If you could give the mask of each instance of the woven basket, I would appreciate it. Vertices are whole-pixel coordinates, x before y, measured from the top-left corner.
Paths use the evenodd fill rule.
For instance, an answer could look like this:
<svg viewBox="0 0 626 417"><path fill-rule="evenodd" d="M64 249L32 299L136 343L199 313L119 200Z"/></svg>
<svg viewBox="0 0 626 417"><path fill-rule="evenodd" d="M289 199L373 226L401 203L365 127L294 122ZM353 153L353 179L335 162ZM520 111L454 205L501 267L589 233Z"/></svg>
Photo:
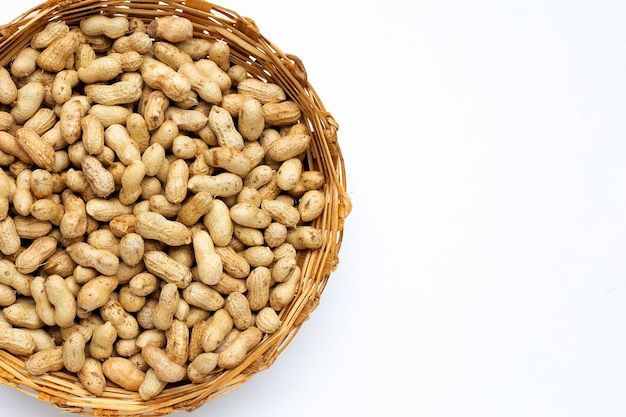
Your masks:
<svg viewBox="0 0 626 417"><path fill-rule="evenodd" d="M59 409L80 414L101 416L164 415L183 410L190 411L239 387L256 374L268 368L291 341L310 314L317 306L330 275L336 268L343 235L344 221L352 207L346 192L344 163L337 141L338 124L326 110L307 78L304 66L296 56L284 53L261 34L253 20L241 16L231 10L199 0L162 0L157 2L149 0L51 0L27 11L0 29L0 65L7 66L16 53L29 44L31 37L52 20L61 20L71 26L77 26L81 19L94 14L117 15L140 18L148 21L155 17L174 15L185 17L193 22L196 36L226 41L231 49L231 59L234 63L245 66L253 76L278 84L285 90L289 97L301 106L303 122L308 124L312 134L312 143L304 161L306 167L324 172L326 180L322 190L327 197L326 209L313 225L322 231L323 243L320 249L301 252L298 261L302 270L302 278L293 301L280 312L281 328L263 340L247 357L241 365L233 369L216 373L212 379L201 384L188 384L169 387L156 397L144 402L137 393L109 385L101 397L91 396L80 384L74 375L63 372L53 372L40 377L33 377L26 372L23 359L0 350L0 382L49 403Z"/></svg>

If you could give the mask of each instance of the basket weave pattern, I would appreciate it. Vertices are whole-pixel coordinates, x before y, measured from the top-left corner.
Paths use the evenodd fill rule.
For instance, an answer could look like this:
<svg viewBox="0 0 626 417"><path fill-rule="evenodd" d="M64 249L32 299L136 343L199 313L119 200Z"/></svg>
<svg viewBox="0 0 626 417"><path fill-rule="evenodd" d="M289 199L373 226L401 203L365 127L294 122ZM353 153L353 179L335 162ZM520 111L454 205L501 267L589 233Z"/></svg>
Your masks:
<svg viewBox="0 0 626 417"><path fill-rule="evenodd" d="M328 279L338 264L338 255L343 236L344 222L351 209L351 203L346 191L344 162L337 140L338 124L325 108L308 80L304 66L297 56L284 53L261 34L254 21L228 9L200 0L177 1L123 0L51 0L25 12L0 29L0 65L6 66L19 51L28 45L32 36L52 20L61 20L71 26L78 26L81 19L97 13L141 18L147 21L160 16L178 15L191 20L194 25L194 36L226 41L230 45L232 62L246 67L252 76L280 85L292 100L296 101L302 109L302 121L308 124L312 134L311 146L304 160L306 167L324 172L326 181L322 190L327 197L326 209L312 225L322 230L323 244L320 249L303 251L297 260L302 269L302 278L293 301L280 312L281 329L265 338L257 348L236 368L218 373L210 380L201 384L188 384L166 388L161 394L147 402L141 400L139 394L109 385L102 397L91 396L79 383L74 375L64 372L53 372L36 378L26 373L24 360L0 350L0 382L51 404L59 409L80 414L101 416L144 415L164 415L183 410L190 411L239 387L257 373L268 368L291 341L310 314L317 306Z"/></svg>

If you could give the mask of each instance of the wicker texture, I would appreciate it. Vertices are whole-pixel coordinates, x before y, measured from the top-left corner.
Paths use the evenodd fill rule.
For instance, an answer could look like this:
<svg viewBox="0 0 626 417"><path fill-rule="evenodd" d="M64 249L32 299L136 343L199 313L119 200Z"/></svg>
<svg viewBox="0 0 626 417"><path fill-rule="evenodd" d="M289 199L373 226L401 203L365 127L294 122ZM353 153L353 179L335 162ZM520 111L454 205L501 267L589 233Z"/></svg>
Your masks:
<svg viewBox="0 0 626 417"><path fill-rule="evenodd" d="M0 64L6 66L20 49L28 45L32 36L52 20L61 20L72 26L77 26L81 19L97 13L143 18L147 21L159 16L176 15L185 17L194 23L195 36L225 40L231 47L231 61L247 68L252 75L281 85L290 97L301 106L303 121L308 123L312 133L312 144L304 163L311 169L320 170L325 174L326 182L322 190L328 198L324 212L313 224L323 232L323 246L318 250L302 252L299 260L303 276L294 300L279 313L283 324L277 332L265 338L239 367L215 374L213 379L201 384L188 384L165 389L161 394L147 402L142 401L137 393L109 386L102 397L91 396L78 382L75 376L62 372L54 372L35 379L26 372L23 360L0 350L0 382L47 402L60 409L80 414L100 416L164 415L183 410L190 411L239 387L257 373L268 368L291 341L310 314L317 306L328 279L337 266L345 220L351 209L351 202L346 192L344 163L337 139L338 124L324 107L320 99L308 81L304 65L296 56L285 53L263 36L253 20L241 16L231 10L200 0L177 1L123 0L51 0L27 11L0 29Z"/></svg>

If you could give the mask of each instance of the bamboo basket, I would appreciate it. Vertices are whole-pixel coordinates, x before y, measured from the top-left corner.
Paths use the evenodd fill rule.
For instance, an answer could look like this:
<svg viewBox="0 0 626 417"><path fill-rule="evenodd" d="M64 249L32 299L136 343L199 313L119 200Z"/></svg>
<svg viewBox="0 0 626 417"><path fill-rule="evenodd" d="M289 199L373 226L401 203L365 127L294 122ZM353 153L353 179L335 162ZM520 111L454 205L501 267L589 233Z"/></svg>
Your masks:
<svg viewBox="0 0 626 417"><path fill-rule="evenodd" d="M258 373L269 368L291 341L316 307L331 274L337 268L345 220L351 209L351 203L346 191L346 174L342 154L337 141L338 124L327 110L307 79L305 67L297 56L285 53L261 34L254 21L226 8L200 0L131 0L50 0L25 12L0 29L0 65L7 66L18 51L28 45L33 35L51 21L60 20L71 26L77 26L82 18L97 14L137 17L148 21L155 17L174 15L185 17L194 23L194 36L226 41L230 45L232 62L246 67L252 76L278 84L283 87L289 97L302 107L302 123L307 123L313 137L304 162L308 168L322 171L326 179L323 189L327 199L324 213L312 224L322 231L323 243L321 248L302 252L298 259L302 272L302 278L292 302L280 312L281 328L271 335L267 335L239 366L230 370L221 370L205 383L168 386L162 393L148 401L144 401L135 393L110 384L102 397L91 396L80 384L74 374L63 372L52 372L40 377L32 377L25 369L24 359L0 350L0 380L3 384L46 402L58 409L79 414L101 416L165 415L180 411L191 411L236 389Z"/></svg>

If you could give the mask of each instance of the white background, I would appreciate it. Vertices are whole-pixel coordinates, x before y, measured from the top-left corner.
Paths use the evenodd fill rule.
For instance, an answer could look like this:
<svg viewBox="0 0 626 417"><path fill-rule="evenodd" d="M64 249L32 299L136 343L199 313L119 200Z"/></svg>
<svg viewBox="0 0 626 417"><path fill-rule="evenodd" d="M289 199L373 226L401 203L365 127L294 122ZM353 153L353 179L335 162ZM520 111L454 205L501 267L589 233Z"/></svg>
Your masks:
<svg viewBox="0 0 626 417"><path fill-rule="evenodd" d="M232 0L221 4L255 20L263 34L285 51L300 56L307 69L310 81L340 126L339 139L348 173L347 182L354 209L347 221L339 267L329 281L318 308L273 366L233 392L196 410L192 416L345 416L370 415L440 417L571 417L584 416L623 417L626 413L626 82L626 4L622 1L494 0L314 2ZM0 404L13 415L56 416L58 410L7 387L0 387ZM40 1L23 0L3 3L5 22Z"/></svg>

